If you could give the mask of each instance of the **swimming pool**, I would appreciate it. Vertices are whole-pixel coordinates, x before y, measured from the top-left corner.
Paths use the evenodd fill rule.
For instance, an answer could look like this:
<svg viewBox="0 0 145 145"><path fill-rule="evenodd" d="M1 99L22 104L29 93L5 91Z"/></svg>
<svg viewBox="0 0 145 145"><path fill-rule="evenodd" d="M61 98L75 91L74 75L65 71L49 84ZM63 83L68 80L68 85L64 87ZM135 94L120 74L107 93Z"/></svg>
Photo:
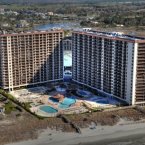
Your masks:
<svg viewBox="0 0 145 145"><path fill-rule="evenodd" d="M86 95L88 94L84 91L79 90L81 91L77 92L80 93L82 95Z"/></svg>
<svg viewBox="0 0 145 145"><path fill-rule="evenodd" d="M103 104L108 104L110 103L106 100L102 99L98 100L97 99L96 103Z"/></svg>
<svg viewBox="0 0 145 145"><path fill-rule="evenodd" d="M58 99L51 97L49 97L48 100L53 102L54 103L58 103L59 102Z"/></svg>
<svg viewBox="0 0 145 145"><path fill-rule="evenodd" d="M87 91L81 90L77 90L77 92L76 92L79 96L86 97L90 97L91 93Z"/></svg>
<svg viewBox="0 0 145 145"><path fill-rule="evenodd" d="M74 99L78 99L77 98L76 96L68 96L68 98Z"/></svg>
<svg viewBox="0 0 145 145"><path fill-rule="evenodd" d="M56 88L56 91L61 92L65 92L66 90L66 88L63 88L58 86L54 88Z"/></svg>
<svg viewBox="0 0 145 145"><path fill-rule="evenodd" d="M94 101L95 102L99 100L104 99L104 98L100 96L96 96L94 95L93 97L86 99L89 101Z"/></svg>
<svg viewBox="0 0 145 145"><path fill-rule="evenodd" d="M77 101L74 99L68 98L64 98L64 99L61 103L60 102L58 107L62 109L68 108Z"/></svg>
<svg viewBox="0 0 145 145"><path fill-rule="evenodd" d="M59 111L50 106L40 106L39 110L40 108L40 110L45 112L48 113L57 113Z"/></svg>

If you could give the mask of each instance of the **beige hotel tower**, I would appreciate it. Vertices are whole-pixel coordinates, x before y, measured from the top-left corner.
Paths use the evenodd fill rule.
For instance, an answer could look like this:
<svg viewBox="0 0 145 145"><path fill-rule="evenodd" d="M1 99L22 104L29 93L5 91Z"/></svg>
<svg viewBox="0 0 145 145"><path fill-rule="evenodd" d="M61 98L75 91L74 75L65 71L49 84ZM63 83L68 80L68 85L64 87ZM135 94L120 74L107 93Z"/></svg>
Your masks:
<svg viewBox="0 0 145 145"><path fill-rule="evenodd" d="M85 85L91 88L98 90L98 92L102 93L108 96L113 96L120 99L125 101L131 105L139 104L141 105L145 104L145 38L134 36L113 32L114 33L96 31L90 30L78 30L73 32L72 40L73 62L73 68L72 66L73 73L72 77L74 82Z"/></svg>
<svg viewBox="0 0 145 145"><path fill-rule="evenodd" d="M38 31L22 33L5 34L1 34L0 37L0 87L4 89L8 89L10 91L16 88L23 86L39 84L54 81L62 80L63 78L63 55L62 40L64 36L63 30L51 30L47 31Z"/></svg>

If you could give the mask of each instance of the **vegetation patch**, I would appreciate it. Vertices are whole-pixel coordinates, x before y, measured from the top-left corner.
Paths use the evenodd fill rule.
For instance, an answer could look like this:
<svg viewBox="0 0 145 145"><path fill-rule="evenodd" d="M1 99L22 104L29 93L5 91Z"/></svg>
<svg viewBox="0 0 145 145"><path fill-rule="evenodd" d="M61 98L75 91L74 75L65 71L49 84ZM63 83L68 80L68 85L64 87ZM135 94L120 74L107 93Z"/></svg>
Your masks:
<svg viewBox="0 0 145 145"><path fill-rule="evenodd" d="M5 112L6 114L10 114L12 111L16 111L15 105L10 101L6 104L5 105Z"/></svg>

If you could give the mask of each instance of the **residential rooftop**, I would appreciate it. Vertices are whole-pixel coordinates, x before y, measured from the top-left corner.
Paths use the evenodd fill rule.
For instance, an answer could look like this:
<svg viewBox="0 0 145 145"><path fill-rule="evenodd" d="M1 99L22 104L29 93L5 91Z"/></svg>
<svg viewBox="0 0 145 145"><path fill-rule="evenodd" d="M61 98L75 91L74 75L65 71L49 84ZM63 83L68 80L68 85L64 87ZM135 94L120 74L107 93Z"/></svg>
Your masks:
<svg viewBox="0 0 145 145"><path fill-rule="evenodd" d="M107 37L108 38L109 37L113 39L114 38L125 39L133 41L139 41L137 40L141 41L139 40L143 41L141 40L145 41L145 37L142 37L133 35L129 35L125 34L122 32L106 32L94 30L90 28L85 28L81 29L77 29L73 32L83 33L84 34L88 34L98 36Z"/></svg>
<svg viewBox="0 0 145 145"><path fill-rule="evenodd" d="M64 30L60 28L52 28L54 29L44 30L38 30L23 32L24 31L17 33L13 32L15 33L10 33L4 32L0 34L0 36L9 36L22 35L36 34L45 33L43 34L50 32L54 33L52 32L56 33L54 32L61 32Z"/></svg>

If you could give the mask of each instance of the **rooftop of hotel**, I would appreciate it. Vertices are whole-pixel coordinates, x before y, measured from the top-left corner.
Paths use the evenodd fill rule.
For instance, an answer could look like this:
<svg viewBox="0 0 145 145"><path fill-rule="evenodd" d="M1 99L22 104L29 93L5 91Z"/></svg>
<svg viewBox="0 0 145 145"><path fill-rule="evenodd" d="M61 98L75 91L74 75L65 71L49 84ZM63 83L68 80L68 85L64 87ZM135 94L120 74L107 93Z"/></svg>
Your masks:
<svg viewBox="0 0 145 145"><path fill-rule="evenodd" d="M129 35L125 34L122 32L106 32L94 30L90 28L84 28L82 29L77 29L73 32L79 32L85 34L93 34L94 35L107 37L114 38L126 39L131 40L135 40L133 41L138 40L144 40L145 42L145 37L141 37L133 35Z"/></svg>
<svg viewBox="0 0 145 145"><path fill-rule="evenodd" d="M11 33L4 32L0 33L0 36L9 36L22 35L36 34L43 34L44 32L44 34L52 32L50 33L61 32L64 30L60 28L51 28L53 29L45 30L40 30L28 31L24 32L26 31L22 32L24 31L16 33L15 32Z"/></svg>

